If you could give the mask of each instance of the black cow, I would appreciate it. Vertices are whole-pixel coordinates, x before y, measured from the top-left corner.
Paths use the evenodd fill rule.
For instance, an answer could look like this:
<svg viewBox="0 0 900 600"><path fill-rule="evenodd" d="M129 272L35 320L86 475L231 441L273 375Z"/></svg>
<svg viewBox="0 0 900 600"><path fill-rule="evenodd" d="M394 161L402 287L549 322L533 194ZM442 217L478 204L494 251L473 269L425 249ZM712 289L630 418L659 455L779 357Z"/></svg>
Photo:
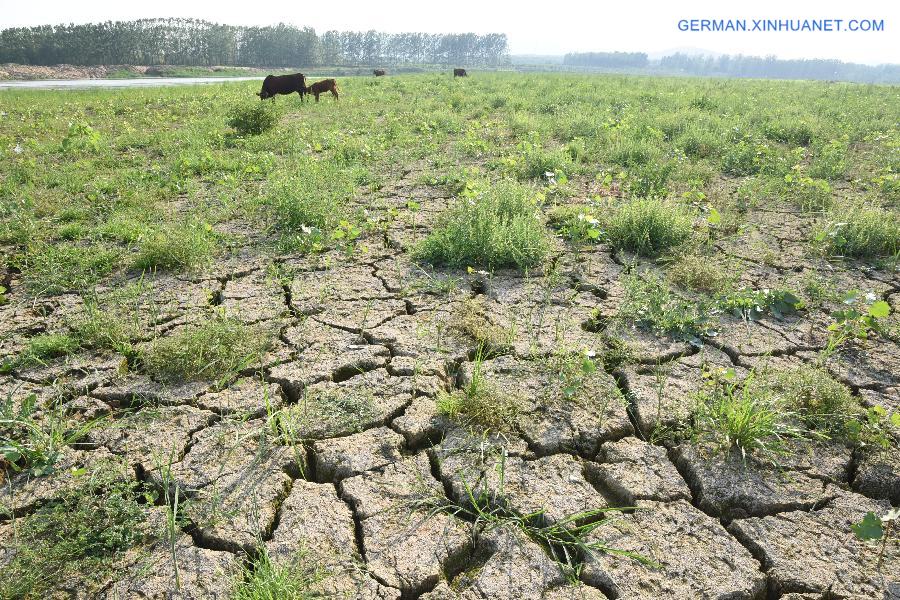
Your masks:
<svg viewBox="0 0 900 600"><path fill-rule="evenodd" d="M467 73L465 69L461 68L454 68L453 73L454 77L466 77Z"/></svg>
<svg viewBox="0 0 900 600"><path fill-rule="evenodd" d="M376 77L385 76L386 74L386 70L382 69L375 69L373 72Z"/></svg>
<svg viewBox="0 0 900 600"><path fill-rule="evenodd" d="M284 95L296 92L300 95L302 102L306 92L305 75L300 72L295 74L277 76L273 75L266 76L263 82L261 91L257 95L263 100L271 97L274 100L275 95Z"/></svg>

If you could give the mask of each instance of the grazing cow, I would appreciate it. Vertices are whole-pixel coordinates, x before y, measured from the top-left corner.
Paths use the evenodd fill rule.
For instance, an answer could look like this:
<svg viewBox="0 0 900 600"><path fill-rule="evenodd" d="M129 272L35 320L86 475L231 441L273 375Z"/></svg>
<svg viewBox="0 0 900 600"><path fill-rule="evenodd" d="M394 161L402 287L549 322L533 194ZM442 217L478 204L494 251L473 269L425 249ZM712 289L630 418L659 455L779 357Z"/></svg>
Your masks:
<svg viewBox="0 0 900 600"><path fill-rule="evenodd" d="M375 69L373 72L376 77L386 76L386 71L383 69Z"/></svg>
<svg viewBox="0 0 900 600"><path fill-rule="evenodd" d="M266 76L263 82L261 91L257 95L263 100L272 97L274 102L274 96L281 94L290 94L295 92L299 94L303 102L306 91L305 76L301 73L277 76L271 75Z"/></svg>
<svg viewBox="0 0 900 600"><path fill-rule="evenodd" d="M466 77L467 73L465 69L461 68L454 68L453 72L453 76L456 77Z"/></svg>
<svg viewBox="0 0 900 600"><path fill-rule="evenodd" d="M335 79L327 79L315 83L307 88L306 87L306 92L314 95L316 103L317 101L318 103L320 94L330 91L336 100L339 99L338 91Z"/></svg>

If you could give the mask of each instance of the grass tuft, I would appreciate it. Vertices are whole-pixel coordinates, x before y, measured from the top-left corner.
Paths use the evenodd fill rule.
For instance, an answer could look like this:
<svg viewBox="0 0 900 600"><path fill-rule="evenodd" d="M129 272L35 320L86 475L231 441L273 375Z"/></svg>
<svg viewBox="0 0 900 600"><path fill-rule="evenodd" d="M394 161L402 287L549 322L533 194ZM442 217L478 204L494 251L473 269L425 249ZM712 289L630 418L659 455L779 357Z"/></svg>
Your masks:
<svg viewBox="0 0 900 600"><path fill-rule="evenodd" d="M322 596L311 589L314 584L324 578L325 574L317 567L306 564L305 553L299 553L293 559L282 564L272 560L264 544L260 544L258 553L250 565L245 566L239 578L235 583L232 600L304 600Z"/></svg>
<svg viewBox="0 0 900 600"><path fill-rule="evenodd" d="M142 359L146 371L161 380L172 381L229 379L259 360L271 344L271 337L261 330L217 314L195 325L181 329L173 335L155 340L143 354Z"/></svg>
<svg viewBox="0 0 900 600"><path fill-rule="evenodd" d="M692 218L682 207L665 201L651 198L630 200L621 206L608 222L607 233L610 241L614 247L637 253L643 256L655 256L688 240L692 231Z"/></svg>
<svg viewBox="0 0 900 600"><path fill-rule="evenodd" d="M446 265L458 268L476 266L490 269L508 267L524 269L538 265L548 253L549 241L539 210L540 200L533 188L510 181L501 181L486 189L475 191L467 188L458 203L441 217L437 227L414 251L419 260L437 265Z"/></svg>
<svg viewBox="0 0 900 600"><path fill-rule="evenodd" d="M859 258L894 257L900 255L900 216L895 212L875 207L871 208L857 206L841 208L840 213L835 213L826 227L817 232L816 240L824 243L827 252L834 256L845 256Z"/></svg>

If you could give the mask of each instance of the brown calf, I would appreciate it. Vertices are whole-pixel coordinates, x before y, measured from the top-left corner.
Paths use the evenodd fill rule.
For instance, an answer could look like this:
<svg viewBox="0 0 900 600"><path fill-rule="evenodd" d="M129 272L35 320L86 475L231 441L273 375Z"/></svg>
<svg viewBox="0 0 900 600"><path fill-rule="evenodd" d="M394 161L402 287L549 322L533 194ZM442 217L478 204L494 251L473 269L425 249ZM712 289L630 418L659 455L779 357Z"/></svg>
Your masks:
<svg viewBox="0 0 900 600"><path fill-rule="evenodd" d="M314 95L316 103L319 101L319 95L326 92L331 92L335 99L339 99L338 91L335 79L327 79L315 83L311 86L307 87L305 91Z"/></svg>

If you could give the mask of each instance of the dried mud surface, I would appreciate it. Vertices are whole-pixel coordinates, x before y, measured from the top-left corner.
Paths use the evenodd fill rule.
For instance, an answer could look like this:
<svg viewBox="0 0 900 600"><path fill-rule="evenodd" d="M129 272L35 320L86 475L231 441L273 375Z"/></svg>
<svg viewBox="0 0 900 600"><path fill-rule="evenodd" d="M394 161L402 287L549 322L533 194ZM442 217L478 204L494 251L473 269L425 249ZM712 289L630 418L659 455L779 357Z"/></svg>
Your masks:
<svg viewBox="0 0 900 600"><path fill-rule="evenodd" d="M227 598L223 580L261 540L275 561L288 560L301 548L332 575L319 584L323 594L364 599L611 598L900 598L900 548L890 545L878 570L874 550L855 539L849 528L869 510L881 511L900 501L900 459L896 456L859 456L842 447L823 447L778 466L732 456L709 455L696 447L656 445L652 432L687 415L704 366L713 365L745 372L763 358L791 366L809 360L825 339L787 321L727 322L701 349L635 329L597 332L586 326L592 314L614 315L621 301L620 260L603 247L575 249L558 244L553 275L424 271L409 260L409 249L449 200L417 184L415 172L381 191L385 206L415 197L422 205L416 228L397 220L355 254L234 258L194 277L151 276L164 310L156 317L163 336L200 317L212 299L230 316L275 328L279 333L262 369L250 368L234 381L164 384L141 374L122 374L122 356L81 353L32 369L0 375L0 394L19 397L34 393L41 404L60 398L77 419L107 415L109 426L93 430L79 447L64 450L57 473L37 480L14 476L0 488L0 501L18 517L29 513L70 484L71 468L120 459L132 469L123 475L159 487L161 464L190 501L189 520L177 542L184 598ZM514 528L500 527L472 537L472 523L458 515L430 512L424 499L463 502L473 490L503 501L506 509L522 516L540 511L541 524L559 523L569 514L606 507L634 507L591 533L612 548L638 553L654 561L650 566L617 554L579 556L577 582L552 559L554 551ZM488 379L522 406L516 425L502 436L482 437L437 411L435 396L470 381L478 342L457 325L474 301L487 325L516 333L482 365ZM884 340L830 359L826 368L866 402L899 407L900 353L896 345ZM546 364L557 348L602 353L612 336L629 344L638 360L597 375L585 402L550 393L556 383ZM0 307L0 357L17 354L27 338L78 309L77 297L64 295L29 304L12 273L8 278L10 303ZM105 590L103 598L170 598L172 581L166 547L135 559ZM808 266L814 272L838 269L884 297L897 297L900 281L895 273L865 272L825 263ZM290 441L272 434L271 414L289 415L295 435ZM792 269L787 265L750 265L759 285ZM741 244L722 244L721 251L739 261L752 261ZM353 407L336 409L327 403L337 397L354 399ZM272 263L289 276L276 283L266 273ZM435 282L452 277L457 288L449 293ZM769 223L767 236L780 236L781 225ZM0 540L8 535L9 521L0 521ZM807 322L827 313L825 307L806 316ZM662 364L668 376L661 383L655 369ZM497 481L501 457L505 478Z"/></svg>

